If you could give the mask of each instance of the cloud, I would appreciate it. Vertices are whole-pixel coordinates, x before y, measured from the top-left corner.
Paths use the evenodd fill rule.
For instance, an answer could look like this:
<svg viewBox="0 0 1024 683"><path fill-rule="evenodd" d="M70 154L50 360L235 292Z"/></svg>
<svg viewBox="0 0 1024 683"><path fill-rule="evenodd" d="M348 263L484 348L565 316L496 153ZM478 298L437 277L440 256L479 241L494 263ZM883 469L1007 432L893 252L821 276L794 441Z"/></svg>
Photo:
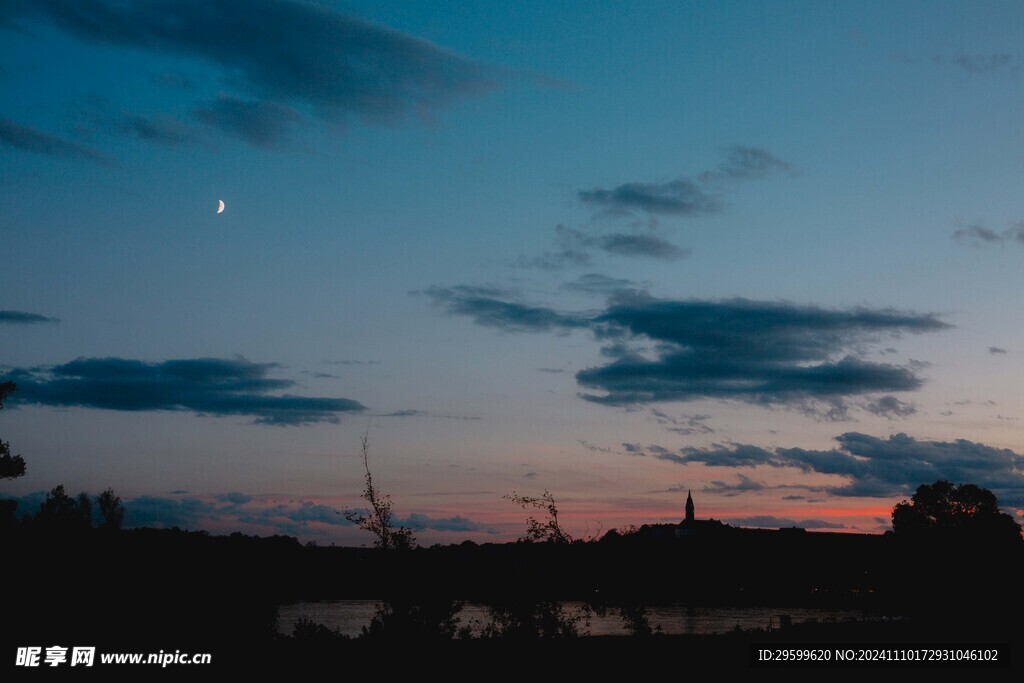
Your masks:
<svg viewBox="0 0 1024 683"><path fill-rule="evenodd" d="M245 93L249 105L259 102L260 114L246 107L222 103L209 114L213 122L260 146L279 138L281 125L290 122L270 112L304 107L331 124L344 124L352 117L371 123L388 123L413 115L427 118L453 101L495 87L490 69L421 39L343 13L322 4L283 0L249 0L241 13L235 0L152 0L145 2L122 2L115 0L53 0L41 2L19 2L6 7L8 23L46 20L60 30L95 43L199 59L222 69L224 80Z"/></svg>
<svg viewBox="0 0 1024 683"><path fill-rule="evenodd" d="M728 149L726 160L715 170L702 173L699 177L700 181L706 183L728 180L736 181L764 179L776 173L795 175L796 171L791 165L779 159L765 150L746 146L734 146Z"/></svg>
<svg viewBox="0 0 1024 683"><path fill-rule="evenodd" d="M639 257L646 257L669 261L679 259L689 255L689 251L678 247L661 238L650 235L613 233L597 237L597 242L601 249L609 253L626 256Z"/></svg>
<svg viewBox="0 0 1024 683"><path fill-rule="evenodd" d="M664 214L688 216L714 212L720 209L720 204L698 184L684 178L661 183L642 183L634 182L622 184L610 189L597 188L579 191L578 196L582 202L611 209L637 210L652 214Z"/></svg>
<svg viewBox="0 0 1024 683"><path fill-rule="evenodd" d="M73 406L125 411L187 411L202 415L224 416L239 415L253 417L256 424L295 425L338 421L338 413L360 412L366 408L357 401L344 398L307 397L273 393L292 388L294 381L267 377L269 372L278 367L275 363L257 364L241 358L229 359L204 358L150 362L119 358L80 358L65 364L44 368L14 369L5 378L17 381L19 388L16 397L17 402L53 406Z"/></svg>
<svg viewBox="0 0 1024 683"><path fill-rule="evenodd" d="M24 324L47 323L58 323L61 321L57 318L44 316L40 314L9 310L0 310L0 324Z"/></svg>
<svg viewBox="0 0 1024 683"><path fill-rule="evenodd" d="M675 418L655 408L651 408L650 413L659 424L668 425L674 425L667 428L668 430L684 436L688 436L698 434L710 434L716 432L713 428L706 424L706 420L710 419L711 415L701 415L703 414L692 415L682 414L679 418Z"/></svg>
<svg viewBox="0 0 1024 683"><path fill-rule="evenodd" d="M583 447L589 450L594 452L609 453L609 454L613 452L611 448L599 446L593 444L586 440L581 439L576 441Z"/></svg>
<svg viewBox="0 0 1024 683"><path fill-rule="evenodd" d="M198 120L206 124L238 137L254 146L268 148L280 146L284 143L289 126L300 118L292 108L265 100L255 101L245 100L229 95L220 95L216 99L196 108L194 113Z"/></svg>
<svg viewBox="0 0 1024 683"><path fill-rule="evenodd" d="M16 150L62 158L86 160L102 163L109 163L108 158L101 153L87 146L58 137L14 122L4 118L0 118L0 143Z"/></svg>
<svg viewBox="0 0 1024 683"><path fill-rule="evenodd" d="M582 395L588 400L613 405L720 398L756 403L806 407L808 401L824 401L841 413L843 397L881 391L905 391L919 388L923 382L911 367L865 361L854 355L859 349L891 335L937 331L950 326L933 316L882 309L826 309L783 302L762 302L739 299L719 301L693 300L658 300L641 292L613 297L607 310L593 319L592 326L601 337L617 341L605 349L613 362L577 372L576 379L582 386L607 393ZM652 357L644 355L622 342L646 340L657 344Z"/></svg>
<svg viewBox="0 0 1024 683"><path fill-rule="evenodd" d="M129 527L147 527L168 528L176 526L180 528L197 529L208 519L216 514L218 508L215 504L193 497L170 498L146 495L130 499L124 503L125 511L124 526Z"/></svg>
<svg viewBox="0 0 1024 683"><path fill-rule="evenodd" d="M324 364L333 365L375 365L380 363L380 361L374 360L360 360L342 359L340 360L323 360Z"/></svg>
<svg viewBox="0 0 1024 683"><path fill-rule="evenodd" d="M1001 449L961 439L947 442L919 440L902 433L883 438L856 432L848 432L835 437L838 447L830 450L811 450L799 448L770 448L738 443L714 444L707 448L689 447L673 451L657 445L629 444L626 450L630 455L653 458L684 465L695 463L718 467L745 468L768 466L775 468L794 468L809 473L836 475L847 479L844 484L836 486L808 487L812 490L842 496L884 497L907 496L919 485L943 479L961 483L973 483L993 491L1005 506L1018 506L1024 503L1024 456L1008 449Z"/></svg>
<svg viewBox="0 0 1024 683"><path fill-rule="evenodd" d="M599 188L578 191L578 198L584 203L602 207L613 212L627 212L639 211L649 215L693 216L717 212L724 206L709 188L724 181L745 181L763 179L777 173L795 174L794 168L765 150L753 147L736 145L726 149L726 158L717 168L699 173L696 182L683 177L669 181L651 183L633 182L625 183L612 188Z"/></svg>
<svg viewBox="0 0 1024 683"><path fill-rule="evenodd" d="M431 529L441 531L498 533L495 529L481 523L458 515L446 518L433 518L427 515L418 513L412 513L406 518L397 518L395 523L416 530Z"/></svg>
<svg viewBox="0 0 1024 683"><path fill-rule="evenodd" d="M914 390L924 384L916 366L873 362L857 357L871 345L902 334L940 331L952 327L934 315L885 309L830 309L789 303L745 300L658 300L645 292L623 291L611 296L605 311L594 313L570 313L516 301L508 290L463 285L429 288L424 292L451 314L468 316L477 324L512 332L565 332L575 329L588 329L605 344L601 354L612 361L576 372L576 380L582 387L605 394L583 393L582 398L597 403L620 406L712 398L766 405L782 405L831 420L846 418L846 398L857 395Z"/></svg>
<svg viewBox="0 0 1024 683"><path fill-rule="evenodd" d="M579 276L575 281L563 283L560 288L569 291L606 296L621 290L634 289L640 289L642 286L634 281L620 278L613 278L599 273L588 273Z"/></svg>
<svg viewBox="0 0 1024 683"><path fill-rule="evenodd" d="M528 305L509 300L512 292L495 288L459 285L451 287L428 287L424 293L452 314L468 316L478 325L495 328L510 332L538 332L586 327L587 321L581 317L559 313L549 308Z"/></svg>
<svg viewBox="0 0 1024 683"><path fill-rule="evenodd" d="M993 346L988 346L988 353L994 355L999 355L1008 353L1007 349L999 347Z"/></svg>
<svg viewBox="0 0 1024 683"><path fill-rule="evenodd" d="M977 74L994 72L1006 69L1011 69L1020 65L1021 60L1019 56L1007 53L974 54L960 53L949 58L950 63L968 72Z"/></svg>
<svg viewBox="0 0 1024 683"><path fill-rule="evenodd" d="M611 255L631 257L650 258L667 261L677 260L690 254L689 250L678 247L658 236L648 233L623 233L591 234L563 225L558 225L555 229L555 250L545 252L538 256L529 257L521 256L512 262L513 266L523 268L537 268L545 270L555 270L570 266L582 266L591 264L591 255L593 251L602 251ZM571 284L566 288L573 289Z"/></svg>
<svg viewBox="0 0 1024 683"><path fill-rule="evenodd" d="M1024 222L1018 222L1002 232L997 232L983 225L975 224L957 230L952 234L955 241L976 247L997 244L1001 246L1010 243L1024 245Z"/></svg>
<svg viewBox="0 0 1024 683"><path fill-rule="evenodd" d="M384 414L376 415L379 417L427 417L462 420L480 420L479 416L454 415L450 414L439 414L421 410L413 409L403 409Z"/></svg>
<svg viewBox="0 0 1024 683"><path fill-rule="evenodd" d="M901 401L892 395L880 397L880 399L862 404L862 407L869 412L878 416L893 419L909 417L917 412L916 408L912 403L908 403Z"/></svg>
<svg viewBox="0 0 1024 683"><path fill-rule="evenodd" d="M538 371L550 374L556 374L563 373L565 370L558 368L550 368L542 367L537 369Z"/></svg>
<svg viewBox="0 0 1024 683"><path fill-rule="evenodd" d="M847 528L844 524L815 519L796 520L789 518L764 515L741 517L731 518L727 520L732 525L765 528L789 528L794 527L810 529L838 529Z"/></svg>
<svg viewBox="0 0 1024 683"><path fill-rule="evenodd" d="M252 497L238 492L229 492L222 494L216 495L215 498L220 501L233 505L243 505L252 501Z"/></svg>
<svg viewBox="0 0 1024 683"><path fill-rule="evenodd" d="M746 476L741 473L737 473L738 482L732 484L718 480L713 480L710 486L703 488L701 491L716 494L723 495L727 497L733 497L745 492L758 491L768 488L762 483L754 480Z"/></svg>
<svg viewBox="0 0 1024 683"><path fill-rule="evenodd" d="M120 129L144 141L168 145L182 144L192 140L193 136L190 130L184 125L173 118L162 116L154 118L149 118L139 115L128 115L121 118Z"/></svg>

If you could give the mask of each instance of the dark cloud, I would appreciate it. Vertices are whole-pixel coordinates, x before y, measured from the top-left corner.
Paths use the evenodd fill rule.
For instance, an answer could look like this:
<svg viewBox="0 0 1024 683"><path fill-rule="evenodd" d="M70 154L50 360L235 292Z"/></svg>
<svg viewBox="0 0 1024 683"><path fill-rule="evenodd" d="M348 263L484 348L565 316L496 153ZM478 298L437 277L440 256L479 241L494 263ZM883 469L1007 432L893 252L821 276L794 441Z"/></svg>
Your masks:
<svg viewBox="0 0 1024 683"><path fill-rule="evenodd" d="M611 297L605 310L598 313L566 313L513 300L512 293L502 289L465 286L427 288L425 293L452 314L469 316L478 324L512 332L567 331L586 327L607 344L601 352L611 362L575 373L579 385L605 394L582 393L584 399L613 406L717 398L767 405L780 404L828 419L846 418L846 399L855 395L914 390L924 384L915 367L866 361L857 356L868 346L901 334L932 332L952 327L933 315L882 309L827 309L784 302L764 302L736 299L720 301L656 299L643 292L623 291Z"/></svg>
<svg viewBox="0 0 1024 683"><path fill-rule="evenodd" d="M523 478L530 479L535 479L540 475L536 472L532 471L530 472L524 473Z"/></svg>
<svg viewBox="0 0 1024 683"><path fill-rule="evenodd" d="M617 405L710 398L724 398L763 404L805 405L809 401L825 401L841 412L843 397L880 391L904 391L918 388L923 382L910 367L865 361L851 354L885 336L933 331L950 327L934 316L864 308L837 310L779 302L759 302L740 299L721 301L689 301L657 300L642 293L613 297L607 310L592 321L600 337L622 340L649 340L658 344L652 358L633 351L620 342L614 349L612 363L578 372L576 377L581 386L606 391L605 395L585 394L584 398L596 402Z"/></svg>
<svg viewBox="0 0 1024 683"><path fill-rule="evenodd" d="M848 432L836 437L838 447L830 450L810 450L799 448L767 448L739 443L715 444L706 448L688 447L675 451L654 445L629 444L626 450L631 455L654 458L685 465L696 463L719 467L752 468L765 465L777 468L796 468L805 472L841 476L848 480L844 485L812 488L818 491L843 496L890 497L909 495L918 485L942 479L964 483L972 483L993 490L1003 505L1018 506L1024 503L1024 456L1008 449L1001 449L961 439L949 442L918 440L903 433L881 438L855 432Z"/></svg>
<svg viewBox="0 0 1024 683"><path fill-rule="evenodd" d="M0 310L0 324L24 324L47 323L58 323L61 321L57 318L44 316L40 314L9 310Z"/></svg>
<svg viewBox="0 0 1024 683"><path fill-rule="evenodd" d="M689 255L689 250L679 248L663 239L652 235L612 233L601 236L597 238L600 248L609 253L625 256L640 257L646 257L670 261L679 259Z"/></svg>
<svg viewBox="0 0 1024 683"><path fill-rule="evenodd" d="M556 374L563 373L565 370L558 368L547 368L543 367L541 368L537 368L538 371L551 374Z"/></svg>
<svg viewBox="0 0 1024 683"><path fill-rule="evenodd" d="M159 144L174 145L190 142L193 138L191 131L184 125L175 119L168 117L149 118L138 115L124 116L120 124L120 129L142 140Z"/></svg>
<svg viewBox="0 0 1024 683"><path fill-rule="evenodd" d="M720 207L719 202L698 184L684 178L661 183L626 183L610 189L597 188L589 190L581 190L578 194L579 199L585 203L613 209L637 210L652 214L695 215L717 211Z"/></svg>
<svg viewBox="0 0 1024 683"><path fill-rule="evenodd" d="M252 497L238 492L230 492L214 496L219 501L233 505L243 505L252 501Z"/></svg>
<svg viewBox="0 0 1024 683"><path fill-rule="evenodd" d="M634 281L620 278L613 278L599 273L588 273L579 276L575 281L563 283L560 288L570 291L606 296L621 290L636 289L642 289L642 285Z"/></svg>
<svg viewBox="0 0 1024 683"><path fill-rule="evenodd" d="M244 359L224 359L206 358L166 361L153 363L121 358L80 358L66 364L44 368L16 369L8 373L7 378L17 381L19 388L16 397L17 402L56 406L74 406L125 411L170 410L217 416L241 415L253 417L256 424L294 425L338 421L338 413L363 411L365 407L357 401L344 398L307 397L273 393L291 388L296 382L266 376L278 365L253 363Z"/></svg>
<svg viewBox="0 0 1024 683"><path fill-rule="evenodd" d="M726 521L733 525L763 528L789 528L794 527L810 529L838 529L847 528L844 524L815 519L796 520L789 518L761 515L759 516L741 517L731 518Z"/></svg>
<svg viewBox="0 0 1024 683"><path fill-rule="evenodd" d="M124 526L129 527L145 527L168 528L176 526L180 528L193 529L201 528L204 522L216 515L219 506L195 497L170 498L154 496L140 496L124 502L125 511Z"/></svg>
<svg viewBox="0 0 1024 683"><path fill-rule="evenodd" d="M993 346L988 346L988 353L994 355L1001 354L1005 354L1009 352L1004 348Z"/></svg>
<svg viewBox="0 0 1024 683"><path fill-rule="evenodd" d="M0 118L0 143L17 150L63 158L86 160L103 163L108 163L108 158L101 153L87 146L61 138L9 120L4 118Z"/></svg>
<svg viewBox="0 0 1024 683"><path fill-rule="evenodd" d="M587 321L582 317L558 313L550 308L531 306L509 300L511 292L494 288L459 285L452 287L428 287L424 293L452 314L468 316L477 324L512 332L535 332L573 329L587 326Z"/></svg>
<svg viewBox="0 0 1024 683"><path fill-rule="evenodd" d="M909 417L917 412L916 408L912 403L908 403L901 401L892 395L880 397L876 400L864 403L862 407L869 412L873 414L891 419L904 418Z"/></svg>
<svg viewBox="0 0 1024 683"><path fill-rule="evenodd" d="M260 111L224 103L208 112L210 121L256 144L265 145L281 136L280 126L289 123L279 112L302 106L332 124L343 124L353 116L368 122L387 123L412 115L428 117L457 98L485 91L494 85L490 72L482 66L431 43L340 12L322 4L283 0L249 0L241 12L235 0L150 0L146 2L122 2L115 0L45 0L9 3L6 8L8 23L42 19L77 37L103 44L202 59L223 69L225 80L259 103Z"/></svg>
<svg viewBox="0 0 1024 683"><path fill-rule="evenodd" d="M985 226L976 224L958 229L953 233L953 237L956 241L976 247L995 244L1002 245L1009 243L1024 245L1024 222L1017 222L1002 232L997 232Z"/></svg>
<svg viewBox="0 0 1024 683"><path fill-rule="evenodd" d="M417 530L429 529L441 531L498 533L495 529L476 521L460 516L456 516L445 518L432 518L427 515L413 512L409 517L395 519L397 524Z"/></svg>
<svg viewBox="0 0 1024 683"><path fill-rule="evenodd" d="M230 95L221 95L216 99L196 108L193 112L199 121L238 137L255 146L269 148L284 144L289 126L300 118L298 114L291 108L266 100L244 100Z"/></svg>

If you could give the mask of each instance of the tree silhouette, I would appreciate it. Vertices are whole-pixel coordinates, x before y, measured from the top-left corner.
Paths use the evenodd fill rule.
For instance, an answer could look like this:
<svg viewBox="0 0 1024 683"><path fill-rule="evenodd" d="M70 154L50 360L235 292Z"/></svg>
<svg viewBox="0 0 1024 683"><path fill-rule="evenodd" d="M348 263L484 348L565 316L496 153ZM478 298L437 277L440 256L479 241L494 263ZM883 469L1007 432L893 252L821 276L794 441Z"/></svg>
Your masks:
<svg viewBox="0 0 1024 683"><path fill-rule="evenodd" d="M115 530L120 529L124 518L125 511L120 497L115 494L112 488L108 488L97 497L97 504L100 516L100 528Z"/></svg>
<svg viewBox="0 0 1024 683"><path fill-rule="evenodd" d="M84 498L88 504L88 497L84 494L80 495L78 500L66 494L63 485L58 485L47 494L35 518L34 523L44 528L65 530L78 529L89 526L90 522L81 507L79 502ZM91 515L91 505L89 511Z"/></svg>
<svg viewBox="0 0 1024 683"><path fill-rule="evenodd" d="M392 518L392 504L390 495L382 494L374 485L368 462L368 431L362 438L362 456L365 472L365 486L361 496L370 505L367 511L351 509L346 510L341 513L348 520L376 537L375 547L387 550L402 550L414 547L415 539L410 528L395 524Z"/></svg>
<svg viewBox="0 0 1024 683"><path fill-rule="evenodd" d="M996 497L991 491L973 484L963 484L957 485L945 480L939 480L934 483L919 486L909 502L905 500L895 506L892 513L893 531L898 536L912 538L935 537L959 537L977 540L1004 540L1021 542L1021 528L1010 515L1000 512Z"/></svg>
<svg viewBox="0 0 1024 683"><path fill-rule="evenodd" d="M26 471L26 467L24 459L19 455L11 456L9 443L0 440L0 479L14 479L25 475ZM3 409L3 403L5 398L17 388L14 382L7 381L0 384L0 409Z"/></svg>
<svg viewBox="0 0 1024 683"><path fill-rule="evenodd" d="M557 543L572 543L574 539L570 534L562 529L558 520L558 511L555 499L549 490L545 489L541 496L535 497L519 495L514 490L512 494L502 496L525 509L533 508L545 512L545 518L540 520L530 515L527 519L527 534L520 540L529 541L539 541Z"/></svg>

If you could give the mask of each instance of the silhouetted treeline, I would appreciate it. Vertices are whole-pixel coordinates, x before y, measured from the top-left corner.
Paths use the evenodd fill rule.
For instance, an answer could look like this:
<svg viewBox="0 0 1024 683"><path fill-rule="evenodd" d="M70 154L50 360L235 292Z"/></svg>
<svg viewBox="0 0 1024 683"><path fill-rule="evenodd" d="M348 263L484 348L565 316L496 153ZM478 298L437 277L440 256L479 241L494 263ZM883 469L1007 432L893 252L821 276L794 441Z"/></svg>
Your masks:
<svg viewBox="0 0 1024 683"><path fill-rule="evenodd" d="M220 607L330 598L449 599L488 603L535 599L657 603L680 602L696 605L765 605L851 607L896 615L994 613L1020 599L1022 544L992 545L962 537L951 541L878 535L768 531L726 528L714 534L659 538L656 527L643 527L634 535L608 535L598 542L567 544L544 543L464 544L390 552L373 549L306 546L289 537L216 536L178 530L134 529L111 534L91 527L33 524L7 529L2 538L4 556L17 565L15 598L27 612L42 616L42 632L52 633L52 616L70 628L81 618L85 624L188 620L191 634L229 618ZM52 612L38 609L49 602Z"/></svg>

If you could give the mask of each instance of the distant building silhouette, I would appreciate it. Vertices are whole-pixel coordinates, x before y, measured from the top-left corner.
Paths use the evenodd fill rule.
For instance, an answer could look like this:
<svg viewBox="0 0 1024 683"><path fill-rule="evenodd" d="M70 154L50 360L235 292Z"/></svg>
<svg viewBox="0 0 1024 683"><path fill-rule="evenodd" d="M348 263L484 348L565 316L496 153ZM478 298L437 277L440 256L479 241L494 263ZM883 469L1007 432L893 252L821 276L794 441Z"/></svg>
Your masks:
<svg viewBox="0 0 1024 683"><path fill-rule="evenodd" d="M674 534L676 538L692 535L699 533L705 534L718 532L732 528L728 525L724 525L721 521L712 519L704 520L697 520L695 517L695 506L692 497L692 491L688 490L688 493L685 505L685 517L675 530Z"/></svg>

